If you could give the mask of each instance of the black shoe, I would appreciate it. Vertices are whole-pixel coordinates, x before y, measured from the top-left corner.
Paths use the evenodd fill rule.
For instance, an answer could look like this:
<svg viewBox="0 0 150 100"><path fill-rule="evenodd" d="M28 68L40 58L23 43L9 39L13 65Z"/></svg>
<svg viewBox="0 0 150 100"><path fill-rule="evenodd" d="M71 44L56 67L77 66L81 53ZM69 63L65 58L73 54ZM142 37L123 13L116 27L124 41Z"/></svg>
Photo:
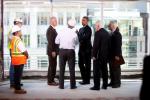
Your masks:
<svg viewBox="0 0 150 100"><path fill-rule="evenodd" d="M106 90L107 88L107 86L101 86L103 87L101 88Z"/></svg>
<svg viewBox="0 0 150 100"><path fill-rule="evenodd" d="M100 88L95 87L91 87L90 90L100 90Z"/></svg>
<svg viewBox="0 0 150 100"><path fill-rule="evenodd" d="M90 84L90 82L85 82L81 81L80 83L79 81L79 84L84 85Z"/></svg>
<svg viewBox="0 0 150 100"><path fill-rule="evenodd" d="M112 85L112 88L119 88L121 86L117 84L118 85Z"/></svg>
<svg viewBox="0 0 150 100"><path fill-rule="evenodd" d="M56 86L60 85L56 82L50 82L52 83L48 83L48 85L52 86Z"/></svg>
<svg viewBox="0 0 150 100"><path fill-rule="evenodd" d="M12 89L15 88L15 85L10 85L11 90Z"/></svg>
<svg viewBox="0 0 150 100"><path fill-rule="evenodd" d="M112 87L112 83L110 83L106 86L111 87Z"/></svg>
<svg viewBox="0 0 150 100"><path fill-rule="evenodd" d="M21 83L20 86L23 86L23 83Z"/></svg>
<svg viewBox="0 0 150 100"><path fill-rule="evenodd" d="M64 87L59 87L59 89L64 89Z"/></svg>
<svg viewBox="0 0 150 100"><path fill-rule="evenodd" d="M74 86L69 89L76 89L77 87L78 86Z"/></svg>

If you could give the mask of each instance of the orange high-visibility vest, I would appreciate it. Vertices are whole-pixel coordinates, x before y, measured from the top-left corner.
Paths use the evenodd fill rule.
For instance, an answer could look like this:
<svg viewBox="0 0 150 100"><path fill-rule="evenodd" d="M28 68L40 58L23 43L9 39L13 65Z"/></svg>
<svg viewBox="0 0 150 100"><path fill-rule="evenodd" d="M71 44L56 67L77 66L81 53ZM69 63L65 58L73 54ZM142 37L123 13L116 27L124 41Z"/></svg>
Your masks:
<svg viewBox="0 0 150 100"><path fill-rule="evenodd" d="M24 53L20 51L18 47L19 42L21 42L21 39L14 36L13 35L11 42L11 57L12 65L17 65L26 64L27 60L27 57L23 54Z"/></svg>

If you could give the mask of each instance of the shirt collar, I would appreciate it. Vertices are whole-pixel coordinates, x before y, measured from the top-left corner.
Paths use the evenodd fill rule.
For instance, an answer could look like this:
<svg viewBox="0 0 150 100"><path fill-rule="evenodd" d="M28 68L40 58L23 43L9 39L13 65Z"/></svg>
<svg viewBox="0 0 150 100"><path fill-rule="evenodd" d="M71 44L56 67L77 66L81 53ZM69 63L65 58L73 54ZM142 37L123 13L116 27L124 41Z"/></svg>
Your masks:
<svg viewBox="0 0 150 100"><path fill-rule="evenodd" d="M55 29L55 27L51 25L50 26Z"/></svg>

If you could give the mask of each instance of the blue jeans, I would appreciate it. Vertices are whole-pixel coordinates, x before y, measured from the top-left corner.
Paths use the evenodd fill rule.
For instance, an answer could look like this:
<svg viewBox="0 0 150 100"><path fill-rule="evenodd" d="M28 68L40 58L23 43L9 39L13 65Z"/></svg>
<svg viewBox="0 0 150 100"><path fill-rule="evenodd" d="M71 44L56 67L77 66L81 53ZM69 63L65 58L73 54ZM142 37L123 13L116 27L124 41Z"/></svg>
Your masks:
<svg viewBox="0 0 150 100"><path fill-rule="evenodd" d="M11 63L10 66L9 74L10 78L10 85L14 85L14 67Z"/></svg>

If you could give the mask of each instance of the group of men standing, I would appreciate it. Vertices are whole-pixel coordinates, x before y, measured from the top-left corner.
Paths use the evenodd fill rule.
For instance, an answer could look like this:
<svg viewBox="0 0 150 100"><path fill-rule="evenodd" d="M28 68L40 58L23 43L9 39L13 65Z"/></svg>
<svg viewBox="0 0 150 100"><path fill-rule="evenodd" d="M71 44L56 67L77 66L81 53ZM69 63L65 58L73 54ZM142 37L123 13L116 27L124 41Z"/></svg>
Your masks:
<svg viewBox="0 0 150 100"><path fill-rule="evenodd" d="M89 89L94 90L100 90L100 78L102 77L103 82L102 87L102 89L107 89L108 86L111 86L112 88L116 88L120 87L121 83L121 70L120 65L114 65L113 61L115 60L119 60L122 53L121 47L122 45L122 38L121 34L117 25L117 21L114 20L109 23L108 27L111 32L111 33L107 32L102 26L100 21L95 22L95 27L96 31L94 35L94 37L93 48L91 41L92 31L88 23L89 20L87 16L82 17L82 23L83 27L79 29L79 31L78 32L75 28L75 21L71 19L68 22L68 26L65 30L64 28L58 35L55 28L57 25L57 21L56 17L51 17L50 20L50 25L48 29L46 34L48 43L47 48L47 53L49 60L48 77L47 75L48 81L48 85L52 85L57 86L58 84L60 89L64 89L64 74L65 70L66 62L68 62L70 74L70 88L73 89L78 88L76 87L75 72L75 47L79 42L78 62L81 74L82 81L78 83L82 85L90 84L91 72L91 59L93 59L93 72L94 86ZM59 77L59 83L58 83L54 80L56 73L57 60L57 56L59 53L59 70L60 68ZM110 75L111 82L108 85L108 71L107 64L109 63Z"/></svg>
<svg viewBox="0 0 150 100"><path fill-rule="evenodd" d="M68 22L68 27L65 28L58 34L55 28L56 28L57 24L57 20L56 17L51 17L50 20L50 25L48 29L47 30L46 35L48 43L47 48L47 53L49 61L47 80L48 85L59 86L60 89L64 89L64 76L66 63L68 63L70 75L70 87L71 89L75 89L77 88L76 84L75 71L75 48L77 44L79 44L78 61L79 66L81 74L82 81L78 83L82 85L90 84L91 72L91 59L93 59L93 72L94 86L89 89L94 90L100 90L100 83L101 76L103 81L102 88L103 89L107 89L108 86L111 86L112 88L116 88L120 87L121 83L121 69L120 65L117 65L113 64L114 60L119 61L122 54L121 45L122 47L122 37L118 27L117 26L117 21L110 21L108 27L111 32L111 33L107 32L102 26L100 21L95 22L95 32L94 37L93 48L91 41L92 31L88 23L89 20L87 16L82 17L82 23L83 27L78 30L74 28L76 24L75 20L71 19ZM14 25L10 31L8 36L9 40L9 47L11 59L10 74L10 87L14 89L14 93L21 94L27 93L26 90L25 90L20 87L24 84L21 84L21 80L24 64L26 64L28 57L28 53L22 40L22 33L21 31L22 21L21 19L17 19L14 21ZM58 84L55 80L57 61L57 57L59 55L59 82ZM108 85L108 71L107 64L109 63L110 75L111 82Z"/></svg>

